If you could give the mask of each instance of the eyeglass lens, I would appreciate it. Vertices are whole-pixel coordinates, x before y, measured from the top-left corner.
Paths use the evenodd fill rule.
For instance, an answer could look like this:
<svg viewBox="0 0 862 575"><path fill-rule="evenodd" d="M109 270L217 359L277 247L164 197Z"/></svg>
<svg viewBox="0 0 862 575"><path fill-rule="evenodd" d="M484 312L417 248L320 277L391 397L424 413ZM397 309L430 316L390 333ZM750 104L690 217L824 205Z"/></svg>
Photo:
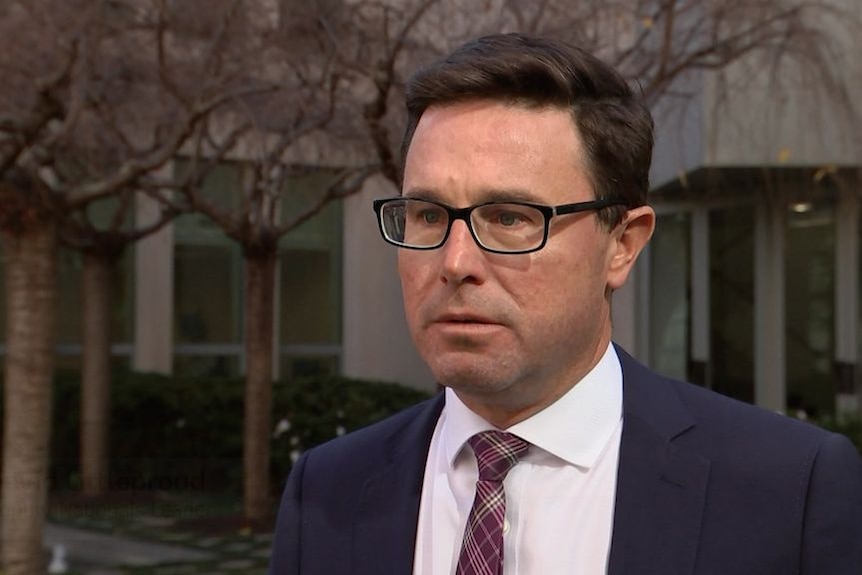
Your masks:
<svg viewBox="0 0 862 575"><path fill-rule="evenodd" d="M543 241L545 224L544 213L532 207L514 203L492 203L478 206L470 212L470 222L475 238L486 248L501 251L520 251L538 247ZM386 237L396 243L410 247L436 247L442 244L450 227L449 213L443 206L415 198L406 198L387 202L381 209L381 219Z"/></svg>

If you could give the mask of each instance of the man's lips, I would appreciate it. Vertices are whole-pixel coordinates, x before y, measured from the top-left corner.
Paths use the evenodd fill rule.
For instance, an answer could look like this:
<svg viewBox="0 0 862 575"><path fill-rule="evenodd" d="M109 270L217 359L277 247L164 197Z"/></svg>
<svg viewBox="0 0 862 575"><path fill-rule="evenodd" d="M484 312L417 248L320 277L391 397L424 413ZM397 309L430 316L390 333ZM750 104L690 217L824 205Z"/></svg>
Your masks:
<svg viewBox="0 0 862 575"><path fill-rule="evenodd" d="M471 324L488 325L502 325L501 322L489 317L472 313L447 313L436 317L432 323L451 324L463 324L467 325Z"/></svg>

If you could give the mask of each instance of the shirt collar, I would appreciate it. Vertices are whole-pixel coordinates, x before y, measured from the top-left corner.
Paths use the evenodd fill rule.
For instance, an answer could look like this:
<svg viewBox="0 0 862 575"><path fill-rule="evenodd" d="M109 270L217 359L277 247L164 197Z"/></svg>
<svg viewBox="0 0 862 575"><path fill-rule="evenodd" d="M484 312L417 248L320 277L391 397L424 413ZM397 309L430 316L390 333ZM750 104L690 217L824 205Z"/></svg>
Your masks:
<svg viewBox="0 0 862 575"><path fill-rule="evenodd" d="M518 436L544 451L570 464L587 469L592 467L612 436L622 417L622 370L614 345L609 345L602 357L593 369L557 401L538 413L506 430ZM451 389L447 388L445 392L445 404L441 429L444 451L450 468L466 442L473 434L496 428L467 407Z"/></svg>

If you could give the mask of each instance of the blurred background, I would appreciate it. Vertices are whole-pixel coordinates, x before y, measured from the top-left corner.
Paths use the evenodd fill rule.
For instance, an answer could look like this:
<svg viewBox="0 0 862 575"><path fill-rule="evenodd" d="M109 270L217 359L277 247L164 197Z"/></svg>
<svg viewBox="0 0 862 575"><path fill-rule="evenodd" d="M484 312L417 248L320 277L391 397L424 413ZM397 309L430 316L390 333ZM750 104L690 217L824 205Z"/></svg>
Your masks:
<svg viewBox="0 0 862 575"><path fill-rule="evenodd" d="M435 382L410 343L402 312L394 249L380 241L370 199L398 194L404 82L411 72L476 35L519 30L567 39L617 67L650 103L658 127L650 201L659 214L655 237L613 305L615 341L659 372L847 434L862 445L860 198L862 191L862 4L857 0L205 0L4 0L0 5L0 358L3 386L3 437L0 553L3 573L264 573L280 489L293 461L306 448L386 416L435 392Z"/></svg>

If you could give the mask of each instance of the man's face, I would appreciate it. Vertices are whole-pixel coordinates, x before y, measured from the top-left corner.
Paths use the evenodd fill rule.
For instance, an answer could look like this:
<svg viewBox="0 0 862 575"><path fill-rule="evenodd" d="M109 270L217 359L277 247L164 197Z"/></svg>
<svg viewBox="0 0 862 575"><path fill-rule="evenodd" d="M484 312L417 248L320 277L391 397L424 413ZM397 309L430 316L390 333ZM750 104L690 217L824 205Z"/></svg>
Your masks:
<svg viewBox="0 0 862 575"><path fill-rule="evenodd" d="M553 217L547 244L541 251L517 255L495 254L480 250L463 221L454 221L448 241L439 249L426 251L399 249L399 268L408 323L418 350L440 383L453 388L467 405L496 424L511 424L532 414L558 399L598 361L610 340L608 287L617 287L609 276L619 234L603 229L593 211ZM552 205L594 200L580 137L568 112L557 108L530 109L489 100L429 107L418 124L406 159L403 195L436 200L458 208L493 200L509 199Z"/></svg>

